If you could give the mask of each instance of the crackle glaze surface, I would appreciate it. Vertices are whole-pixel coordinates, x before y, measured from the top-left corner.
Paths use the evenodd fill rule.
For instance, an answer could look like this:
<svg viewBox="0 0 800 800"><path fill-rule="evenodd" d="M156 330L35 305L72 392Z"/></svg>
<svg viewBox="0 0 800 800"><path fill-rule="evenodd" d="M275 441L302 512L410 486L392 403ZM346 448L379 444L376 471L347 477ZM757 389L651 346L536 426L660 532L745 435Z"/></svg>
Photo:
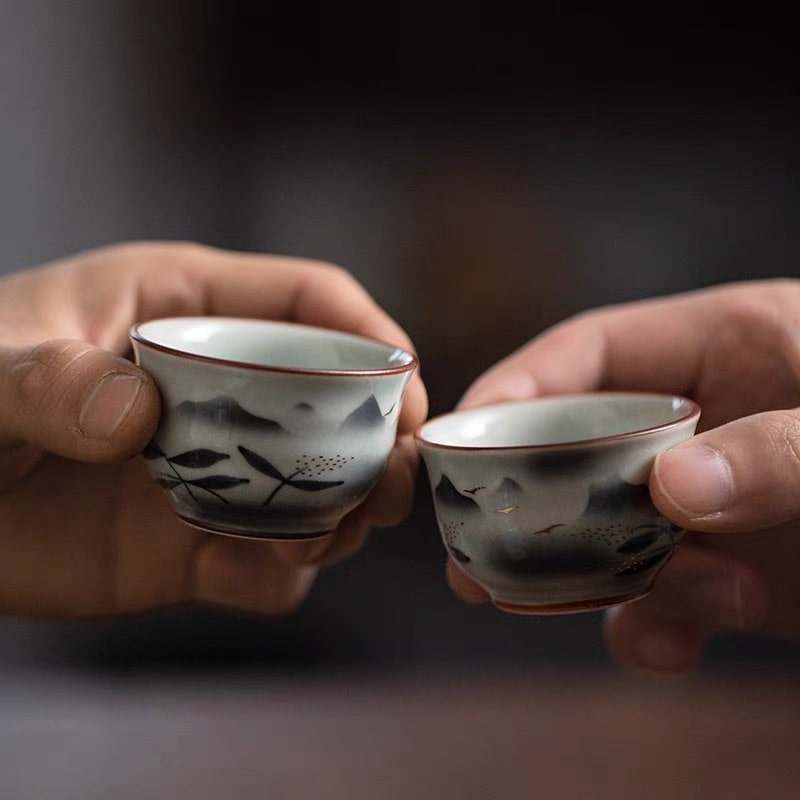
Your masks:
<svg viewBox="0 0 800 800"><path fill-rule="evenodd" d="M606 607L641 597L649 591L656 575L670 557L683 533L657 512L650 499L646 481L655 455L693 434L700 411L690 400L652 395L597 393L509 403L445 415L422 426L416 440L426 465L437 518L444 544L460 569L487 589L498 608L521 613L558 613Z"/></svg>
<svg viewBox="0 0 800 800"><path fill-rule="evenodd" d="M334 530L342 517L362 501L381 476L394 442L402 396L417 361L409 353L359 337L287 323L209 318L188 318L145 323L133 329L132 338L137 362L154 377L162 398L162 419L153 440L144 453L154 479L169 492L176 512L191 524L216 532L263 538L306 538Z"/></svg>

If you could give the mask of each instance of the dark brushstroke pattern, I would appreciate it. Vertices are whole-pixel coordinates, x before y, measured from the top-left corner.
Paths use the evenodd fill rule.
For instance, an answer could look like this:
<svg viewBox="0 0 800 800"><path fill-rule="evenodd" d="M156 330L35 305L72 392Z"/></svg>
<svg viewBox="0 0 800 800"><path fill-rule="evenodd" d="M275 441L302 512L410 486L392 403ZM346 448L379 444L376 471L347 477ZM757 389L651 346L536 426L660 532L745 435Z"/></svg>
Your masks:
<svg viewBox="0 0 800 800"><path fill-rule="evenodd" d="M668 547L657 551L640 560L638 560L622 569L616 573L617 577L622 578L639 574L655 567L669 558L672 552L672 547Z"/></svg>
<svg viewBox="0 0 800 800"><path fill-rule="evenodd" d="M471 514L480 513L480 508L476 502L471 498L460 494L452 482L447 476L443 474L435 490L436 497L443 507L451 511L458 511L464 513Z"/></svg>
<svg viewBox="0 0 800 800"><path fill-rule="evenodd" d="M588 448L576 447L562 451L544 451L531 454L526 460L526 465L530 474L537 479L572 477L579 477L593 469L596 464L603 459L603 455L595 448Z"/></svg>
<svg viewBox="0 0 800 800"><path fill-rule="evenodd" d="M614 515L631 512L644 517L659 518L660 514L652 503L647 485L643 484L635 485L622 480L615 483L603 486L595 486L591 488L586 514Z"/></svg>
<svg viewBox="0 0 800 800"><path fill-rule="evenodd" d="M197 502L193 489L200 489L212 495L224 503L229 502L217 492L248 483L250 479L220 474L193 479L186 478L176 467L188 469L203 469L214 465L223 460L229 459L229 455L203 448L183 452L175 456L169 456L153 441L143 450L143 456L149 460L164 459L172 474L163 473L155 479L157 484L168 490L174 490L180 486L184 487L189 495Z"/></svg>
<svg viewBox="0 0 800 800"><path fill-rule="evenodd" d="M142 453L147 460L164 459L173 474L162 473L155 481L163 488L171 490L183 485L194 501L198 500L191 489L200 489L213 495L223 502L229 502L217 492L250 482L251 479L219 474L190 479L181 474L177 468L196 469L207 468L231 457L227 454L201 448L181 453L175 456L168 456L155 442L151 442ZM251 467L262 474L277 481L276 485L263 504L268 505L285 485L300 491L315 492L343 485L343 480L316 480L308 476L321 468L318 462L321 457L311 459L303 463L289 475L285 475L265 457L241 445L237 449ZM334 466L324 466L321 471L329 471L347 463L346 459L339 457L331 462ZM327 459L322 459L324 464L330 463Z"/></svg>
<svg viewBox="0 0 800 800"><path fill-rule="evenodd" d="M450 553L457 562L462 563L471 563L471 558L458 548L452 545L448 545L448 549Z"/></svg>
<svg viewBox="0 0 800 800"><path fill-rule="evenodd" d="M231 458L228 454L216 452L208 449L201 448L185 452L175 456L170 457L170 462L179 466L195 469L207 468L219 462Z"/></svg>
<svg viewBox="0 0 800 800"><path fill-rule="evenodd" d="M142 453L143 457L147 460L155 460L159 458L166 458L166 454L161 450L155 442L150 442L144 449Z"/></svg>
<svg viewBox="0 0 800 800"><path fill-rule="evenodd" d="M265 476L278 480L278 484L264 501L264 506L269 505L281 489L287 486L303 491L312 492L321 491L330 488L343 485L344 481L322 481L297 478L310 468L309 464L305 463L289 475L285 475L268 460L263 456L251 450L240 445L238 449L249 465Z"/></svg>
<svg viewBox="0 0 800 800"><path fill-rule="evenodd" d="M179 404L175 409L178 414L222 426L233 426L248 431L267 431L279 433L285 431L282 425L273 420L255 415L249 412L233 399L226 396L220 396L211 400L201 402L185 401Z"/></svg>
<svg viewBox="0 0 800 800"><path fill-rule="evenodd" d="M492 568L503 574L514 576L559 577L566 578L583 572L588 573L594 568L602 566L603 556L599 549L586 544L574 543L566 544L551 550L532 549L513 553L504 548L498 548L489 558Z"/></svg>
<svg viewBox="0 0 800 800"><path fill-rule="evenodd" d="M196 479L186 479L175 472L175 479L168 475L162 474L157 483L164 488L171 490L182 485L196 502L197 500L193 493L191 488L200 489L213 496L225 504L230 502L217 492L241 485L249 483L250 479L223 475L214 475Z"/></svg>
<svg viewBox="0 0 800 800"><path fill-rule="evenodd" d="M187 484L204 489L211 490L221 490L231 488L238 485L250 483L250 479L224 475L212 475L204 477L185 481Z"/></svg>
<svg viewBox="0 0 800 800"><path fill-rule="evenodd" d="M646 550L654 544L661 537L670 533L658 527L652 528L644 525L650 529L643 533L638 534L634 536L617 549L617 552L628 555L638 554Z"/></svg>
<svg viewBox="0 0 800 800"><path fill-rule="evenodd" d="M371 428L387 423L382 413L374 395L370 395L363 403L346 417L341 427L344 431L351 430L361 430L365 428Z"/></svg>

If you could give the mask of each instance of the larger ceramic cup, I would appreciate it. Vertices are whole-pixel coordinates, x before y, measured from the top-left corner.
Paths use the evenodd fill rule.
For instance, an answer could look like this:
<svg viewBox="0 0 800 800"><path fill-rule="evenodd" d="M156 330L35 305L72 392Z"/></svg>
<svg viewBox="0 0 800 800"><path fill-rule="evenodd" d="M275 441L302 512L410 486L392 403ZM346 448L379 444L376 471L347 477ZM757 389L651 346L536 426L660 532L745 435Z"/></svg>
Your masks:
<svg viewBox="0 0 800 800"><path fill-rule="evenodd" d="M152 320L133 326L130 334L137 362L154 378L162 397L162 416L157 432L145 453L154 479L169 492L177 514L192 525L216 532L269 539L306 538L334 531L343 516L360 504L382 475L394 442L403 393L417 363L414 355L391 345L350 334L285 322L209 317Z"/></svg>
<svg viewBox="0 0 800 800"><path fill-rule="evenodd" d="M692 400L668 395L629 393L592 393L504 403L446 414L429 421L418 430L415 438L428 470L437 520L445 546L460 569L487 590L498 608L521 613L561 613L595 609L631 601L649 593L656 575L671 556L682 532L660 515L650 500L647 483L654 456L694 434L701 410Z"/></svg>

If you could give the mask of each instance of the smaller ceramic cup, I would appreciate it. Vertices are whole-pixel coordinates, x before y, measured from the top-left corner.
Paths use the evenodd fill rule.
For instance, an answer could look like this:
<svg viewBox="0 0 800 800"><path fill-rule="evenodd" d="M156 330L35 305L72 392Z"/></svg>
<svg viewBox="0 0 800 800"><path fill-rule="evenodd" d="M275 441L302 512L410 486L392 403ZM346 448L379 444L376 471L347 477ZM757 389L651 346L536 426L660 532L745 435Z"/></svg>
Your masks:
<svg viewBox="0 0 800 800"><path fill-rule="evenodd" d="M162 415L155 437L144 453L154 479L168 491L177 514L188 523L212 532L268 539L304 539L334 531L342 517L359 505L381 477L394 443L403 394L418 362L413 354L384 343L351 334L285 322L209 317L181 317L148 321L131 327L131 338L136 360L153 378L162 396Z"/></svg>
<svg viewBox="0 0 800 800"><path fill-rule="evenodd" d="M683 532L659 514L650 499L647 483L654 456L694 434L701 410L693 401L672 395L602 392L509 402L449 413L428 421L416 432L416 442L424 460L431 486L436 517L446 547L459 569L487 590L498 609L531 614L566 613L603 608L639 599L650 592L656 575L671 556Z"/></svg>

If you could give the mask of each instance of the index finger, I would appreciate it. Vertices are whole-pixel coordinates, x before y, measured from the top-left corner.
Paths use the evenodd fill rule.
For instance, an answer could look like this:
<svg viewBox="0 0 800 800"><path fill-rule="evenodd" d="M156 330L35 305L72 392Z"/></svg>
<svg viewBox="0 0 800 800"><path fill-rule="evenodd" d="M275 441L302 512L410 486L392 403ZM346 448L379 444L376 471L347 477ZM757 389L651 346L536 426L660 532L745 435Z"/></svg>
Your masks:
<svg viewBox="0 0 800 800"><path fill-rule="evenodd" d="M612 306L581 314L553 327L490 368L471 385L459 403L460 408L551 394L574 393L606 389L622 389L690 394L700 373L710 338L722 323L731 303L740 287L731 285ZM754 295L766 288L753 285L747 288Z"/></svg>
<svg viewBox="0 0 800 800"><path fill-rule="evenodd" d="M329 264L290 257L228 252L203 248L203 257L182 262L181 269L185 274L202 281L207 307L205 312L215 315L252 316L289 320L358 334L397 346L416 354L412 341L400 325L375 301L361 284L345 269ZM427 414L427 396L418 367L409 384L404 397L399 422L399 433L411 432L423 422ZM145 292L142 296L142 313L146 316L157 316L159 312L159 294L151 295Z"/></svg>
<svg viewBox="0 0 800 800"><path fill-rule="evenodd" d="M128 349L128 328L132 323L165 316L214 315L287 320L359 334L417 353L407 334L348 271L326 263L290 257L226 251L195 244L154 242L117 245L54 263L37 296L36 337L43 335L41 328L56 327L49 337L69 334L111 351L123 353ZM418 368L405 393L399 424L400 433L410 432L423 422L427 413L427 396Z"/></svg>

